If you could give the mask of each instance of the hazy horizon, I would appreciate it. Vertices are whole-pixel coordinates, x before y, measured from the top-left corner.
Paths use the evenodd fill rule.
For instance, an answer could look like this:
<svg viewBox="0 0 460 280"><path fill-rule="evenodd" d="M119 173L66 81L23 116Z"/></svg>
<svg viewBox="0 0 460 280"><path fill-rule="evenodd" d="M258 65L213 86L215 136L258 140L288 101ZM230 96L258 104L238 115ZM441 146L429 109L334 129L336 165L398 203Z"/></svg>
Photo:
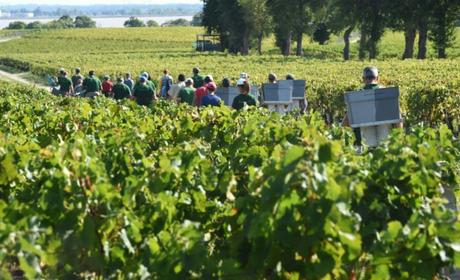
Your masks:
<svg viewBox="0 0 460 280"><path fill-rule="evenodd" d="M126 5L133 4L144 5L167 4L202 4L202 0L142 0L111 0L108 4L108 1L104 0L68 0L63 3L62 0L47 0L43 1L23 0L14 0L13 2L10 0L0 0L0 6L30 5L40 5L47 6L51 5L66 6L81 6L104 5Z"/></svg>

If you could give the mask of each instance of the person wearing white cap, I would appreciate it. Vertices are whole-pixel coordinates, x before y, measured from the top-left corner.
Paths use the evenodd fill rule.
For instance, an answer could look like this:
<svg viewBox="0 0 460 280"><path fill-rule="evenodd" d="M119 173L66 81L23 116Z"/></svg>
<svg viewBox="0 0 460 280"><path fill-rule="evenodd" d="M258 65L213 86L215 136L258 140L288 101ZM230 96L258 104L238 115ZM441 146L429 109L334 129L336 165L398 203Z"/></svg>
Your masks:
<svg viewBox="0 0 460 280"><path fill-rule="evenodd" d="M239 79L237 83L237 85L240 91L240 93L233 101L232 108L239 110L245 107L245 105L250 106L256 106L256 101L254 97L249 94L251 89L250 88L249 82L245 79Z"/></svg>
<svg viewBox="0 0 460 280"><path fill-rule="evenodd" d="M249 80L249 75L247 73L243 72L240 74L240 79Z"/></svg>

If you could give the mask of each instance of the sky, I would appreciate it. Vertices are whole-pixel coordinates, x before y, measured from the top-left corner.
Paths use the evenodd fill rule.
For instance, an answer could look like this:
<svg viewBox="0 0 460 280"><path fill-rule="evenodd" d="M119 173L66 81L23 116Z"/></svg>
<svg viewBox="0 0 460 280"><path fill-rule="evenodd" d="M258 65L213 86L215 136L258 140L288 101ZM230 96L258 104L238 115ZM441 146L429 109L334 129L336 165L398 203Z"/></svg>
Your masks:
<svg viewBox="0 0 460 280"><path fill-rule="evenodd" d="M83 5L106 4L142 4L146 5L153 4L172 4L176 3L193 4L202 4L202 0L68 0L64 1L60 0L0 0L0 6L17 5L25 4L46 5L55 5L59 4L64 5Z"/></svg>

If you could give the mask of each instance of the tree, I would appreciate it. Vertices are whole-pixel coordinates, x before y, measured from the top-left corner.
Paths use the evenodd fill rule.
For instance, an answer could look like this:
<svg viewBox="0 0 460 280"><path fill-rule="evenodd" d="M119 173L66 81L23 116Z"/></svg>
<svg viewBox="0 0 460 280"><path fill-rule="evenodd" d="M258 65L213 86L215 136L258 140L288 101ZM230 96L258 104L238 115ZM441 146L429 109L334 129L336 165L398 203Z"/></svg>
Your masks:
<svg viewBox="0 0 460 280"><path fill-rule="evenodd" d="M294 16L293 5L291 4L292 0L290 1L274 0L267 0L267 6L268 6L273 19L273 24L275 36L276 41L275 42L281 51L284 56L289 56L291 51L292 36L294 27Z"/></svg>
<svg viewBox="0 0 460 280"><path fill-rule="evenodd" d="M181 18L178 19L169 21L168 21L161 25L164 27L182 26L190 26L190 22L185 19Z"/></svg>
<svg viewBox="0 0 460 280"><path fill-rule="evenodd" d="M359 23L359 17L358 1L354 0L331 0L327 9L328 13L328 16L326 20L327 24L331 30L331 32L335 34L339 34L343 32L343 39L345 45L343 51L343 56L344 60L350 60L350 38L353 31Z"/></svg>
<svg viewBox="0 0 460 280"><path fill-rule="evenodd" d="M201 12L196 14L195 14L192 19L191 24L193 26L202 26L203 24L203 13Z"/></svg>
<svg viewBox="0 0 460 280"><path fill-rule="evenodd" d="M267 7L267 0L239 0L239 3L243 10L244 19L247 25L247 30L250 34L245 34L245 44L244 48L249 48L248 44L250 44L250 40L256 41L256 47L259 54L262 54L262 46L263 38L267 37L270 34L271 30L272 21L271 16Z"/></svg>
<svg viewBox="0 0 460 280"><path fill-rule="evenodd" d="M324 23L320 23L316 28L316 29L313 35L313 40L321 45L323 45L329 40L330 36L330 32L326 24Z"/></svg>
<svg viewBox="0 0 460 280"><path fill-rule="evenodd" d="M273 17L275 38L276 37L276 45L282 50L283 55L287 56L290 55L292 41L293 37L297 42L296 53L298 56L302 55L302 49L303 35L307 32L313 16L312 11L316 5L322 1L310 0L290 0L286 1L282 0L267 0L267 4Z"/></svg>
<svg viewBox="0 0 460 280"><path fill-rule="evenodd" d="M74 22L73 18L67 15L64 15L58 19L58 23L65 29L66 28L73 28L74 26Z"/></svg>
<svg viewBox="0 0 460 280"><path fill-rule="evenodd" d="M419 58L425 58L426 54L426 41L428 29L427 24L427 20L430 16L431 11L430 10L433 0L404 0L400 1L395 1L390 4L389 15L390 19L390 27L396 30L404 32L405 42L404 52L402 56L403 59L411 59L414 55L414 49L417 30L419 31Z"/></svg>
<svg viewBox="0 0 460 280"><path fill-rule="evenodd" d="M25 29L27 25L25 25L27 24L21 21L16 21L14 22L10 22L7 28L5 29Z"/></svg>
<svg viewBox="0 0 460 280"><path fill-rule="evenodd" d="M124 26L127 27L144 27L146 26L144 22L138 18L134 17L130 17L127 21L124 22Z"/></svg>
<svg viewBox="0 0 460 280"><path fill-rule="evenodd" d="M158 27L160 26L159 23L154 20L148 20L147 22L147 26L150 27Z"/></svg>
<svg viewBox="0 0 460 280"><path fill-rule="evenodd" d="M40 21L35 21L33 22L32 22L28 24L27 23L26 29L40 29L44 26L43 25Z"/></svg>
<svg viewBox="0 0 460 280"><path fill-rule="evenodd" d="M430 24L431 29L429 35L430 39L434 42L434 46L438 54L438 58L442 59L447 57L446 49L452 46L455 39L455 33L456 23L458 19L460 10L460 3L456 0L438 0L433 3L433 10L432 18Z"/></svg>
<svg viewBox="0 0 460 280"><path fill-rule="evenodd" d="M89 17L87 16L77 16L75 19L75 20L74 24L76 28L95 28L96 26L96 22Z"/></svg>
<svg viewBox="0 0 460 280"><path fill-rule="evenodd" d="M204 0L203 17L203 24L206 28L207 32L211 34L216 33L220 34L222 47L232 53L236 53L240 52L243 56L249 53L249 43L250 34L249 25L244 16L244 12L238 1L230 0Z"/></svg>

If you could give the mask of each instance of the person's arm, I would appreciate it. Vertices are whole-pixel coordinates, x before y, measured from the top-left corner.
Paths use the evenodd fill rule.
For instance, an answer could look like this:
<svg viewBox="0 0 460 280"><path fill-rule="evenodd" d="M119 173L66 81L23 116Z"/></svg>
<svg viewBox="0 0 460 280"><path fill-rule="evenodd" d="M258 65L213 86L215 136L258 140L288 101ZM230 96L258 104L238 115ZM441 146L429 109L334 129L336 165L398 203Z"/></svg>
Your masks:
<svg viewBox="0 0 460 280"><path fill-rule="evenodd" d="M151 88L151 92L153 100L156 101L158 100L158 97L156 95L154 90L152 89Z"/></svg>

